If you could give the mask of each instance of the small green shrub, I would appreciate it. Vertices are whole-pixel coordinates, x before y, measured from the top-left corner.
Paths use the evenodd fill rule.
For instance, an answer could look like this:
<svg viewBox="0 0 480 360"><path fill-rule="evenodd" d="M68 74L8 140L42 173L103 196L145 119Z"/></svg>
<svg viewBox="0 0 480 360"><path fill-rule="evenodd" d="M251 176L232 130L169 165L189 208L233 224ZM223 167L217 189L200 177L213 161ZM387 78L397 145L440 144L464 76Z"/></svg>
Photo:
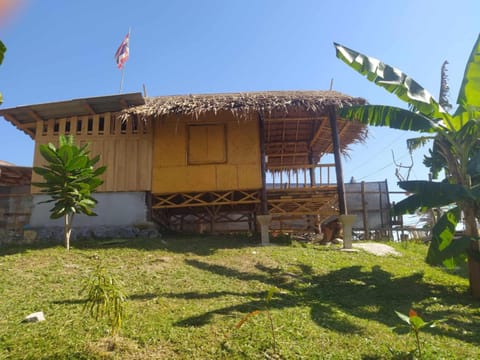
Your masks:
<svg viewBox="0 0 480 360"><path fill-rule="evenodd" d="M426 322L419 316L415 310L410 309L408 315L395 311L395 312L400 319L406 323L411 333L413 333L415 337L416 341L416 350L418 354L418 358L422 360L422 351L419 334L421 329L428 327L432 328L436 326L437 323L445 321L441 320ZM398 325L395 329L400 327Z"/></svg>
<svg viewBox="0 0 480 360"><path fill-rule="evenodd" d="M123 284L111 274L103 266L98 266L87 280L85 286L82 291L87 293L87 297L84 309L97 321L101 318L106 318L111 328L112 335L116 335L121 327L125 316L126 298L123 289Z"/></svg>

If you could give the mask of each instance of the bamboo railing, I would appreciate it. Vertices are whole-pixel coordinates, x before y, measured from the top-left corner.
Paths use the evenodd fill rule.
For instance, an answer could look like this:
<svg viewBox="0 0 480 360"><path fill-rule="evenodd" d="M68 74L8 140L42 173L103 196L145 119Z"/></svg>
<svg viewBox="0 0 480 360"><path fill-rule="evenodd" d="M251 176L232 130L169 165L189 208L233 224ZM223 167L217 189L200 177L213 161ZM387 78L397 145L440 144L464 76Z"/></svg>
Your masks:
<svg viewBox="0 0 480 360"><path fill-rule="evenodd" d="M335 164L317 164L315 165L301 165L285 167L267 167L267 190L295 189L297 190L336 185Z"/></svg>

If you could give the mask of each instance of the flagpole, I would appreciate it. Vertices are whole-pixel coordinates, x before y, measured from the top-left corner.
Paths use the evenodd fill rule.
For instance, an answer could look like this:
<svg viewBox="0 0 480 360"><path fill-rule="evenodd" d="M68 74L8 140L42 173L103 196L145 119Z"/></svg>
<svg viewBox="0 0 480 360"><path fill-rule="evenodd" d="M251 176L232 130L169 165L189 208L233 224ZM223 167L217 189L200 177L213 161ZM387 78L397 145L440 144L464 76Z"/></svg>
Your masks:
<svg viewBox="0 0 480 360"><path fill-rule="evenodd" d="M124 78L126 63L122 65L122 71L120 84L119 93L122 93L123 87ZM128 38L128 42L131 42L130 41L131 27L129 27ZM128 44L129 47L129 43Z"/></svg>
<svg viewBox="0 0 480 360"><path fill-rule="evenodd" d="M120 84L119 93L122 93L123 85L124 78L125 68L125 63L122 68L122 71Z"/></svg>

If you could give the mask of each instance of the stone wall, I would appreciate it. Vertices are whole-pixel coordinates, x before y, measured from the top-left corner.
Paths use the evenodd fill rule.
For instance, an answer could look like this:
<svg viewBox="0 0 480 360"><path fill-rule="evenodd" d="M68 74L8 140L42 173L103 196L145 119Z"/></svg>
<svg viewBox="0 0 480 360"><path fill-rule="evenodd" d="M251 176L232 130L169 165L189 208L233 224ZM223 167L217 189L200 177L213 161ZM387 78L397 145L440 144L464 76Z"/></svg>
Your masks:
<svg viewBox="0 0 480 360"><path fill-rule="evenodd" d="M155 223L144 223L130 226L97 226L91 227L87 226L79 227L72 227L71 240L73 242L85 240L97 240L120 239L143 238L159 238L161 235ZM23 243L43 242L54 243L63 243L64 239L64 227L50 226L48 227L38 227L36 228L30 227L26 229L24 234Z"/></svg>
<svg viewBox="0 0 480 360"><path fill-rule="evenodd" d="M146 201L146 194L142 192L112 192L108 193L95 193L94 196L98 202L94 210L98 215L93 217L80 214L74 216L71 240L105 239L147 237L153 238L161 236L156 225L149 221L149 211ZM50 219L50 210L54 204L50 203L44 204L40 203L50 198L45 195L30 195L30 186L25 186L23 191L28 193L21 197L11 198L10 194L4 189L5 196L0 197L0 224L4 225L0 230L0 244L17 243L27 244L37 242L63 242L63 218L54 220ZM16 218L15 232L12 229L12 223L8 227L6 222L9 218L5 215L14 211L18 213L28 213L28 217L21 218L19 214Z"/></svg>
<svg viewBox="0 0 480 360"><path fill-rule="evenodd" d="M23 238L23 228L29 223L32 205L32 197L30 194L30 185L20 185L18 186L0 186L0 244L5 243L15 242Z"/></svg>

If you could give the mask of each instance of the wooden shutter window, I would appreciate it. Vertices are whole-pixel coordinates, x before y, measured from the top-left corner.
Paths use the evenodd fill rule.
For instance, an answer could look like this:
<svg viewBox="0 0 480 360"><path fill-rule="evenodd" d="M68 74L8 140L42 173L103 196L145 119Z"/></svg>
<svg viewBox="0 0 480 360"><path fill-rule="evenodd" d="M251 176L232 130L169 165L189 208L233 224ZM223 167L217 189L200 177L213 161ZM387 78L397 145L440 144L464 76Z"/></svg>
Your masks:
<svg viewBox="0 0 480 360"><path fill-rule="evenodd" d="M188 147L187 152L188 164L207 164L224 163L227 161L226 150L226 129L224 124L201 124L197 125L188 125Z"/></svg>

